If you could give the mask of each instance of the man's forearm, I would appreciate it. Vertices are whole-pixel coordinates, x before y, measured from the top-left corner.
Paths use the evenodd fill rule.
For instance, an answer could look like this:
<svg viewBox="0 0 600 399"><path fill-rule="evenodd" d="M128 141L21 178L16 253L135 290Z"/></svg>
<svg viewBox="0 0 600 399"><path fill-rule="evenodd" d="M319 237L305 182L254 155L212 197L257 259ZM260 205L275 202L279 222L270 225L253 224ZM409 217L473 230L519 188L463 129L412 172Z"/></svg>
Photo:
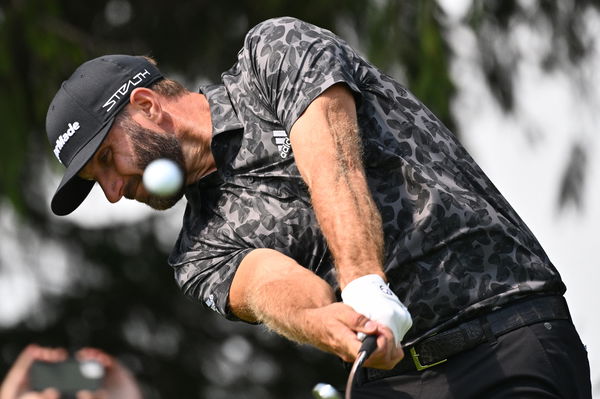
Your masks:
<svg viewBox="0 0 600 399"><path fill-rule="evenodd" d="M292 128L291 139L297 165L310 190L311 198L316 215L334 258L340 284L342 288L352 280L366 274L378 274L385 278L382 268L383 254L383 236L380 214L373 200L367 184L361 157L361 144L356 120L355 105L351 94L341 86L334 86L317 98Z"/></svg>
<svg viewBox="0 0 600 399"><path fill-rule="evenodd" d="M338 161L334 177L325 172L312 181L311 198L320 225L333 255L338 273L339 282L342 288L356 278L370 273L379 274L384 277L382 268L383 258L383 239L380 215L369 192L362 167L343 168L343 161Z"/></svg>
<svg viewBox="0 0 600 399"><path fill-rule="evenodd" d="M229 305L234 314L245 321L263 323L276 332L296 342L310 344L322 350L335 354L346 361L353 361L361 345L356 336L356 332L383 335L381 347L386 348L385 342L391 342L391 332L382 331L377 324L367 325L368 319L343 303L336 302L331 287L323 280L307 269L298 264L292 259L276 251L268 249L255 249L247 255L238 268L230 290ZM394 366L389 362L383 361L384 366Z"/></svg>
<svg viewBox="0 0 600 399"><path fill-rule="evenodd" d="M299 265L291 259L275 251L266 249L257 249L245 257L237 271L230 291L229 304L232 310L237 316L246 321L263 323L280 334L297 342L306 343L310 341L307 331L312 328L306 324L311 321L305 319L305 311L329 305L335 301L332 289L328 284L313 273Z"/></svg>

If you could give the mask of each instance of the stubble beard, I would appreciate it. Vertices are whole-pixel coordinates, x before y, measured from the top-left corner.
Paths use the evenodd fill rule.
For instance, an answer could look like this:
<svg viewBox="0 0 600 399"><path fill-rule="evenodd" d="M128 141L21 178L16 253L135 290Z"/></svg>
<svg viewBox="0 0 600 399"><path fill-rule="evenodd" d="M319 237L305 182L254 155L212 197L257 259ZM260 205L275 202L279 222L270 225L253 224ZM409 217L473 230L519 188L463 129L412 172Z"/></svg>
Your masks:
<svg viewBox="0 0 600 399"><path fill-rule="evenodd" d="M163 134L143 127L132 120L130 120L126 130L132 142L137 165L141 170L145 170L149 163L160 158L165 158L174 161L182 172L184 184L186 180L185 162L181 144L174 134ZM165 210L172 207L183 197L185 190L185 183L178 192L170 196L158 196L150 194L145 198L138 200L157 210Z"/></svg>

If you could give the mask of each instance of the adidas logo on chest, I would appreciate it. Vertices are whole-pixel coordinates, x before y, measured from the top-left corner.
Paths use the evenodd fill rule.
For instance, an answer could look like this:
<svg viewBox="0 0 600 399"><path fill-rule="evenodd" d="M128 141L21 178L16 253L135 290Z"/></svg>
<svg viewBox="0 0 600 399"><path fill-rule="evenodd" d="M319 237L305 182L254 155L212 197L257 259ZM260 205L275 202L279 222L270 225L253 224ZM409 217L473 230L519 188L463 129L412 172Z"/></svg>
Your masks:
<svg viewBox="0 0 600 399"><path fill-rule="evenodd" d="M284 130L273 130L273 137L274 141L277 146L280 155L283 159L287 158L291 150L291 144L287 132Z"/></svg>

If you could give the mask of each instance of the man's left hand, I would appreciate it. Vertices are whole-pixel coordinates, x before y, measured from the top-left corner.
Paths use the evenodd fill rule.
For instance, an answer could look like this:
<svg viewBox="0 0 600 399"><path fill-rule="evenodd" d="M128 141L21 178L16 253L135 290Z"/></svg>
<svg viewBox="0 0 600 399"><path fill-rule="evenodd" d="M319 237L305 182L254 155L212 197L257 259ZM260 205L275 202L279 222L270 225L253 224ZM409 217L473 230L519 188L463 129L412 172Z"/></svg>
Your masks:
<svg viewBox="0 0 600 399"><path fill-rule="evenodd" d="M400 347L402 339L412 325L412 319L406 307L402 304L398 298L389 288L385 282L379 275L372 274L360 277L352 281L343 289L341 294L344 303L350 306L356 311L382 324L390 329L393 333L396 346Z"/></svg>

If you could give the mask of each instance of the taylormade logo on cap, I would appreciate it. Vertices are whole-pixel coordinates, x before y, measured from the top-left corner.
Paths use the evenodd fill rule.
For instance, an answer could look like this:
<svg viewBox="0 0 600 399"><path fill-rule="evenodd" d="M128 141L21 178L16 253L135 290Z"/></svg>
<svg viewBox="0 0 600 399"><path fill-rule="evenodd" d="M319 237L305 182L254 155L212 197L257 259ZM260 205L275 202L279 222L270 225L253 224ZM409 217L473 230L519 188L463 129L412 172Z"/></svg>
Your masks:
<svg viewBox="0 0 600 399"><path fill-rule="evenodd" d="M105 102L102 108L108 107L105 112L109 112L117 103L122 97L128 93L131 87L135 87L139 85L144 79L150 75L150 72L146 69L143 71L138 73L121 86L120 86L118 90L114 92L110 98Z"/></svg>
<svg viewBox="0 0 600 399"><path fill-rule="evenodd" d="M57 138L56 143L54 149L54 154L62 164L62 160L60 158L60 152L64 146L80 127L80 123L76 121L68 124L68 128L66 132L62 134Z"/></svg>

